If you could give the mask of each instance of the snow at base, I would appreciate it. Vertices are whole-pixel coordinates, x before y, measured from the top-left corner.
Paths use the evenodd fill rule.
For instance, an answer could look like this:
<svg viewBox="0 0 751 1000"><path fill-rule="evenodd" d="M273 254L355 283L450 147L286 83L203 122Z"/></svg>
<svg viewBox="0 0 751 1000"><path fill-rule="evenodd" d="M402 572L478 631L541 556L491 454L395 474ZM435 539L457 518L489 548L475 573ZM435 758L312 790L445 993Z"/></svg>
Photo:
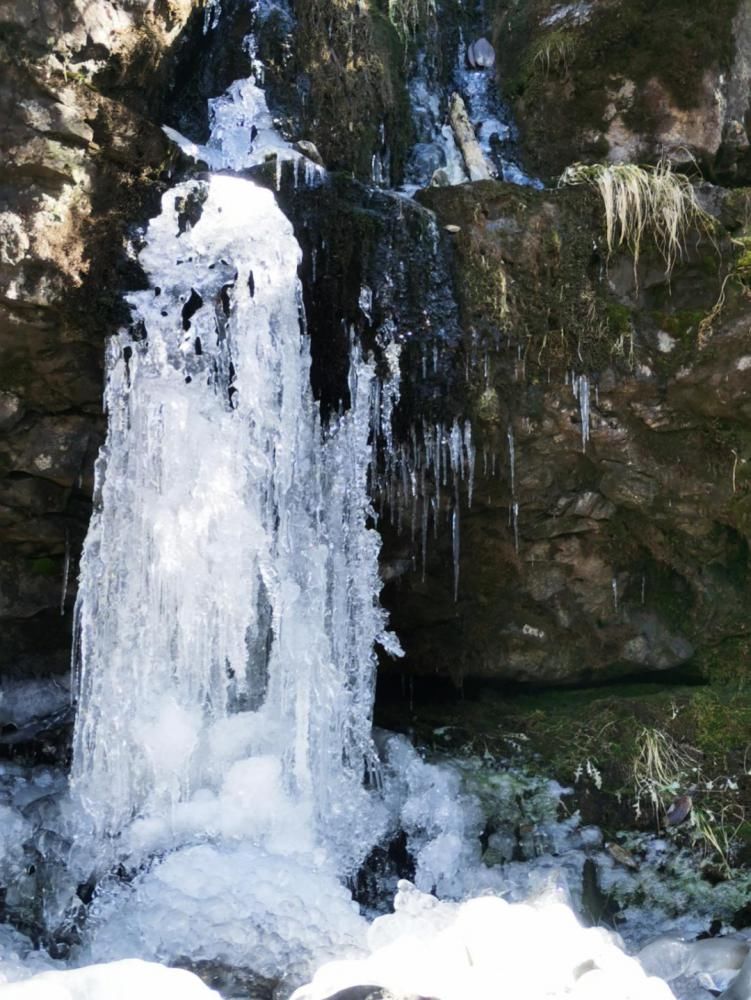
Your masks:
<svg viewBox="0 0 751 1000"><path fill-rule="evenodd" d="M447 1000L494 1000L501 996L538 1000L564 1000L673 1000L674 995L664 981L648 976L638 961L625 955L617 936L602 928L582 928L570 908L553 897L513 905L496 896L485 896L459 904L441 901L416 889L409 881L400 881L393 914L375 919L368 932L369 957L355 961L337 961L321 967L310 984L294 992L292 1000L323 1000L346 988L364 984L380 986L401 997L410 995Z"/></svg>
<svg viewBox="0 0 751 1000"><path fill-rule="evenodd" d="M4 1000L219 1000L219 994L205 986L198 977L185 970L167 968L158 964L133 959L110 964L96 965L74 970L43 972L29 979L0 988ZM2 983L2 963L0 963L0 983Z"/></svg>

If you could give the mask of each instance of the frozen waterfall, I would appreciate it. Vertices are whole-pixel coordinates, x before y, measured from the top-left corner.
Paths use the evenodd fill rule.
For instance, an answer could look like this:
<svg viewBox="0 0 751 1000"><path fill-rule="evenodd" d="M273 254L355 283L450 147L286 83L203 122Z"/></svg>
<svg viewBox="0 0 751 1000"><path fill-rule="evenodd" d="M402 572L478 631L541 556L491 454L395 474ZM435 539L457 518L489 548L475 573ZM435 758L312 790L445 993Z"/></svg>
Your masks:
<svg viewBox="0 0 751 1000"><path fill-rule="evenodd" d="M370 725L376 640L389 643L378 601L378 534L366 525L373 364L353 353L350 410L324 432L309 385L310 362L297 275L299 250L290 225L269 193L246 180L216 175L207 182L185 182L164 196L162 214L150 224L141 258L151 288L131 295L136 335L122 334L110 344L106 401L110 429L98 469L98 503L85 546L77 615L79 693L72 786L81 808L81 826L99 842L118 841L135 819L137 830L150 820L184 825L190 802L220 793L229 779L237 784L277 782L301 810L326 818L325 833L346 866L357 838L350 824L367 820L362 779L372 760Z"/></svg>

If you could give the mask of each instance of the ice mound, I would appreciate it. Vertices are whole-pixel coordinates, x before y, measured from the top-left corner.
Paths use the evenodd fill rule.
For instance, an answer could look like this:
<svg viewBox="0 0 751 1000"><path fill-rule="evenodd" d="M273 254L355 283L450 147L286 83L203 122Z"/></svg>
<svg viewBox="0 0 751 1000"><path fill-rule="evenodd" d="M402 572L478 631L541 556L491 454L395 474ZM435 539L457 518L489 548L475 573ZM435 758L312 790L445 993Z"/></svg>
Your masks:
<svg viewBox="0 0 751 1000"><path fill-rule="evenodd" d="M80 958L85 961L110 961L135 955L163 962L173 962L185 956L252 970L254 974L274 979L283 970L298 982L310 975L314 966L335 956L356 957L365 953L366 923L325 857L297 856L278 856L246 843L233 847L202 844L177 850L130 884L103 890L95 901L90 918L88 945Z"/></svg>
<svg viewBox="0 0 751 1000"><path fill-rule="evenodd" d="M497 1000L498 996L522 997L526 1000L554 1000L565 997L582 1000L671 1000L674 996L666 982L648 975L637 961L623 953L618 937L601 928L583 928L569 907L548 897L535 902L511 904L496 896L477 897L461 904L445 903L418 890L411 882L400 881L392 915L375 919L368 932L369 957L360 960L332 962L318 970L310 984L296 991L291 1000L323 1000L345 989L362 984L377 985L399 996L411 994L443 1000Z"/></svg>
<svg viewBox="0 0 751 1000"><path fill-rule="evenodd" d="M198 977L184 970L166 968L160 965L137 960L129 960L109 964L91 966L77 970L44 972L29 979L3 987L3 1000L212 1000L218 1000L219 994L205 986Z"/></svg>

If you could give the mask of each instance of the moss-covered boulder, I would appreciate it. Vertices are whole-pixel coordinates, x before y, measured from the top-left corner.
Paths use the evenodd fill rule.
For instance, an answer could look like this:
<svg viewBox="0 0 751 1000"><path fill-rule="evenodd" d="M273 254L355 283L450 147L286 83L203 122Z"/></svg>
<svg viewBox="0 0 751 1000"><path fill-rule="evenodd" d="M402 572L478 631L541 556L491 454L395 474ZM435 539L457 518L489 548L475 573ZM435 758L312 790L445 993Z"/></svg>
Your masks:
<svg viewBox="0 0 751 1000"><path fill-rule="evenodd" d="M607 3L558 3L553 0L498 0L495 37L501 86L513 104L519 124L522 146L530 167L547 176L556 175L574 160L653 161L663 154L681 163L693 156L709 176L737 182L751 177L747 128L751 63L751 5L745 0L720 0L713 4L668 0L656 4L643 0L613 0Z"/></svg>

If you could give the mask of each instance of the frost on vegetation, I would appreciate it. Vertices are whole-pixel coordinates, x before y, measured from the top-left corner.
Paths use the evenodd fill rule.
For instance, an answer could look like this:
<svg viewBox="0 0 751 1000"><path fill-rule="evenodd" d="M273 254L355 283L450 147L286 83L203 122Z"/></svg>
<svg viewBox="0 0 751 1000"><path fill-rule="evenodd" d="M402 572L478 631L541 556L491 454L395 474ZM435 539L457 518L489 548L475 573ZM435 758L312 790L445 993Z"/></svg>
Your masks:
<svg viewBox="0 0 751 1000"><path fill-rule="evenodd" d="M706 931L708 924L713 920L730 922L747 903L751 893L751 874L738 871L733 877L716 883L703 878L694 851L684 847L679 848L667 838L659 838L646 834L623 834L620 838L623 845L638 862L637 870L626 869L604 853L597 859L600 888L620 903L623 932L632 944L638 946L653 938L657 929L662 933L676 933L688 939Z"/></svg>
<svg viewBox="0 0 751 1000"><path fill-rule="evenodd" d="M610 254L623 247L633 255L635 271L645 239L650 237L664 261L666 274L669 278L676 262L683 254L688 233L693 229L709 235L715 222L698 204L693 186L686 175L674 173L669 160L663 159L655 167L630 164L574 164L566 168L559 181L560 186L586 184L595 188L601 197L605 214L607 247Z"/></svg>
<svg viewBox="0 0 751 1000"><path fill-rule="evenodd" d="M592 4L582 0L575 3L559 4L553 7L549 14L542 20L541 24L545 27L552 27L562 22L567 22L575 24L581 24L586 22L590 18L592 11Z"/></svg>
<svg viewBox="0 0 751 1000"><path fill-rule="evenodd" d="M322 1000L356 985L380 986L398 996L436 997L442 1000L490 1000L499 996L523 997L527 1000L575 998L586 1000L671 1000L673 993L664 981L648 976L640 964L623 952L619 937L603 928L582 928L570 908L547 893L526 903L511 904L496 896L477 897L459 905L440 901L417 890L410 882L400 881L394 905L395 914L375 919L368 933L369 956L363 960L334 962L318 970L311 984L293 993L293 1000Z"/></svg>

